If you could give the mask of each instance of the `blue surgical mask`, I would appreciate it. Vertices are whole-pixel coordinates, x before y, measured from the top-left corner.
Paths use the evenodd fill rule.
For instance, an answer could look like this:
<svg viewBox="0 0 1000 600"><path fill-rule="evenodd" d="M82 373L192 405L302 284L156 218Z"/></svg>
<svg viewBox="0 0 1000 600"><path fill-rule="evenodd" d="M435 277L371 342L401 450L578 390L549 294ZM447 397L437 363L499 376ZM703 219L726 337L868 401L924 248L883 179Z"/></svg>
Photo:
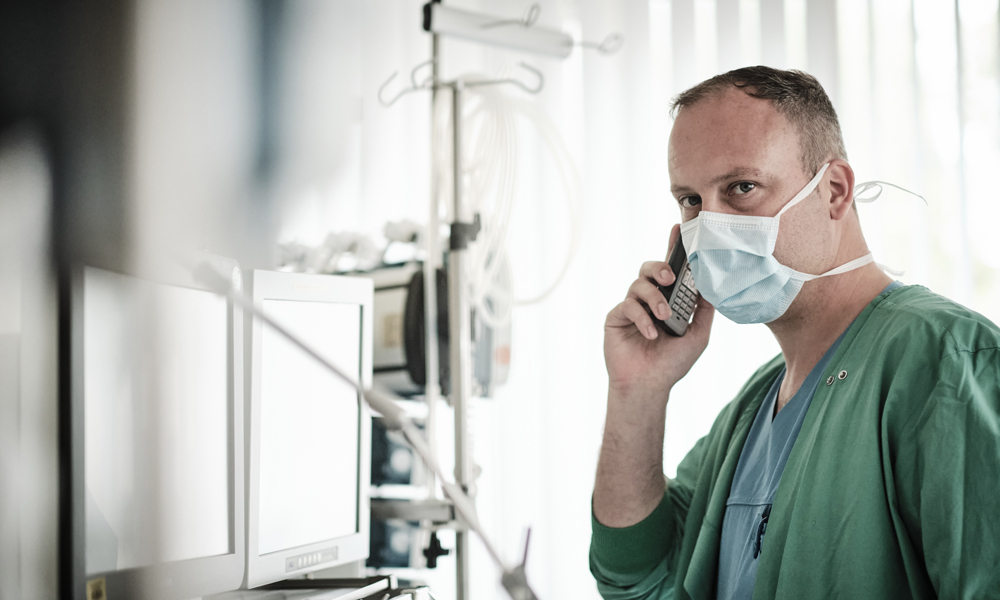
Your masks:
<svg viewBox="0 0 1000 600"><path fill-rule="evenodd" d="M800 291L804 281L844 273L873 262L873 257L870 253L819 275L802 273L779 263L773 254L778 233L781 215L810 195L820 182L829 165L825 164L812 180L773 217L738 215L701 211L697 217L681 225L682 238L695 283L701 295L722 314L734 322L742 324L771 322L782 316Z"/></svg>

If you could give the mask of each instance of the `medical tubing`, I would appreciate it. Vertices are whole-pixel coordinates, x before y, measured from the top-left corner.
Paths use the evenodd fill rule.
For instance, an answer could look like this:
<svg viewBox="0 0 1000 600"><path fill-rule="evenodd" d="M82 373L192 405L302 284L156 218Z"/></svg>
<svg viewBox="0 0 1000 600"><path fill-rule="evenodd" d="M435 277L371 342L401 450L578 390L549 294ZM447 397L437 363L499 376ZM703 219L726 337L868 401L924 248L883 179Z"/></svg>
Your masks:
<svg viewBox="0 0 1000 600"><path fill-rule="evenodd" d="M480 193L473 196L473 200L479 200L479 211L485 211L489 188L495 188L493 210L486 220L487 225L484 229L484 240L473 250L474 262L478 267L472 271L477 275L472 282L472 301L486 311L487 307L482 304L489 285L499 268L500 251L504 247L513 191L513 164L512 157L516 155L514 144L516 139L509 114L495 90L483 90L481 97L481 107L490 109L487 115L494 122L485 124L496 133L495 139L487 138L474 146L475 150L484 151L488 148L497 148L492 156L495 167L488 172L489 177L483 177L476 187ZM495 186L491 186L494 172L498 179Z"/></svg>
<svg viewBox="0 0 1000 600"><path fill-rule="evenodd" d="M513 198L515 169L513 167L516 154L516 139L513 120L502 102L498 102L494 91L493 104L497 111L501 131L505 132L501 139L506 143L498 144L499 149L507 156L500 163L499 180L496 187L494 216L490 220L487 237L478 249L477 263L481 268L473 270L476 276L472 283L472 299L484 321L492 327L501 327L506 325L510 318L510 302L505 299L510 293L509 287L496 286L496 282L506 259L505 244Z"/></svg>
<svg viewBox="0 0 1000 600"><path fill-rule="evenodd" d="M570 219L570 243L567 255L556 278L550 286L532 298L514 300L519 305L527 305L539 302L547 298L558 286L566 275L578 249L579 243L579 176L571 157L559 133L545 115L535 107L524 102L517 103L523 114L534 122L543 140L548 146L556 162L566 195L567 205Z"/></svg>
<svg viewBox="0 0 1000 600"><path fill-rule="evenodd" d="M463 174L467 187L463 200L471 203L472 212L481 214L483 226L480 236L469 248L474 277L469 283L470 302L489 324L496 326L509 323L509 309L506 314L494 315L495 307L510 305L502 299L505 292L491 285L503 261L503 249L511 207L513 166L512 127L511 118L498 118L503 105L497 102L495 91L477 90L476 94L470 94L464 106L463 120L467 134L462 152L468 156ZM449 144L439 144L435 162L442 176L450 160L444 149L454 151ZM439 139L447 136L449 119L440 119L447 125L438 130ZM452 193L452 189L443 189L438 201ZM506 159L500 161L501 151L505 151ZM488 301L492 297L493 307Z"/></svg>
<svg viewBox="0 0 1000 600"><path fill-rule="evenodd" d="M578 249L579 241L579 215L578 211L579 177L569 153L550 120L532 104L507 97L498 89L487 87L470 87L463 110L463 121L467 134L459 151L467 156L462 175L467 187L464 200L470 203L471 212L481 214L483 226L477 241L470 245L470 259L473 267L468 289L470 302L487 325L500 328L508 323L514 306L536 303L549 297L565 277ZM517 138L517 116L523 116L534 125L558 167L560 180L565 191L570 224L570 241L566 258L553 282L540 293L528 299L515 299L511 288L510 265L505 248L516 180ZM448 154L456 150L445 143L439 143L433 159L442 181L449 181L446 170L451 163ZM445 124L436 133L439 139L448 135L448 125L452 120L442 118L437 122ZM452 192L450 188L441 186L437 204ZM437 110L448 110L447 104Z"/></svg>

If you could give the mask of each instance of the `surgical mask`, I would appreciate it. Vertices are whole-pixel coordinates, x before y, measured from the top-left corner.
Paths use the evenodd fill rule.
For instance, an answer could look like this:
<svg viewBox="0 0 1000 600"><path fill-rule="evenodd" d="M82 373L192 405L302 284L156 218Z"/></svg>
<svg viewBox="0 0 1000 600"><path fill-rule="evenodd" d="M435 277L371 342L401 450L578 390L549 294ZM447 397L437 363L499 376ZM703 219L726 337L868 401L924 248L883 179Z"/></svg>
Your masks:
<svg viewBox="0 0 1000 600"><path fill-rule="evenodd" d="M844 273L873 262L871 253L818 275L803 273L779 263L773 254L778 233L781 215L810 195L819 183L830 163L822 167L812 180L773 217L738 215L701 211L697 217L681 225L682 238L695 283L701 295L722 314L734 322L742 324L772 322L784 314L806 281Z"/></svg>

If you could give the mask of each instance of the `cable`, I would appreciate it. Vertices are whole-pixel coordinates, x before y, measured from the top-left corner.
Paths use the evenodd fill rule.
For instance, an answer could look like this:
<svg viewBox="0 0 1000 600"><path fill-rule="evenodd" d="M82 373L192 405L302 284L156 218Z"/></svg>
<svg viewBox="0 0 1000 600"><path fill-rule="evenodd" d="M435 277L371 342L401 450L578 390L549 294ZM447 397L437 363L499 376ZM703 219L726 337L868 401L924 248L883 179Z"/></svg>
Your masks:
<svg viewBox="0 0 1000 600"><path fill-rule="evenodd" d="M508 325L513 307L540 302L549 297L563 280L577 252L579 241L579 175L563 140L547 115L532 103L510 97L496 86L465 87L462 119L463 129L463 171L460 175L464 191L463 198L473 213L480 213L483 226L477 241L470 246L471 276L469 286L470 302L485 323L494 328ZM556 164L566 197L570 228L569 249L555 279L539 293L527 299L513 297L511 268L506 249L506 240L513 205L517 172L517 118L525 118L538 133ZM434 109L440 111L434 167L442 184L436 206L453 194L450 134L449 102L442 102ZM446 212L451 214L451 202L446 202Z"/></svg>
<svg viewBox="0 0 1000 600"><path fill-rule="evenodd" d="M564 142L547 115L534 105L520 100L517 104L522 114L532 120L556 161L563 186L566 192L567 207L570 225L570 242L567 255L555 280L540 293L530 299L516 299L517 305L527 305L543 301L557 288L564 278L578 250L579 240L579 174Z"/></svg>

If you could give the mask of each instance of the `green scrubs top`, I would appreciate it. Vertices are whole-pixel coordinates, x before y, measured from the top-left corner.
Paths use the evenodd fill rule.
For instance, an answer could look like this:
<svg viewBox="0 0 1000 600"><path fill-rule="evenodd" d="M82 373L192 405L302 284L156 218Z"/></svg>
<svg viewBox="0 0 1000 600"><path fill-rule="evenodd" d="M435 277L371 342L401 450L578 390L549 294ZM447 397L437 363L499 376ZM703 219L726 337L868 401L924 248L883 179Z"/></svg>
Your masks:
<svg viewBox="0 0 1000 600"><path fill-rule="evenodd" d="M760 407L744 444L731 487L722 524L717 591L717 600L750 600L757 573L758 560L763 550L764 540L774 498L784 469L821 376L843 338L843 333L814 367L797 392L776 416L774 411L785 370L779 373Z"/></svg>
<svg viewBox="0 0 1000 600"><path fill-rule="evenodd" d="M758 559L763 550L765 536L774 498L784 469L822 375L850 327L848 327L826 351L802 383L798 390L777 415L774 410L785 373L785 368L777 376L759 409L744 444L732 483L723 521L716 595L718 600L749 600L752 596L757 573ZM903 286L896 280L884 289L884 293Z"/></svg>
<svg viewBox="0 0 1000 600"><path fill-rule="evenodd" d="M760 557L753 598L977 598L997 596L1000 583L1000 329L986 318L917 285L883 292L855 320L825 370L784 469L767 526L767 549ZM591 570L605 599L715 598L722 523L735 470L750 427L769 388L784 365L780 355L760 368L718 417L708 435L698 441L679 466L676 478L669 482L663 500L644 521L627 528L609 528L592 519Z"/></svg>

